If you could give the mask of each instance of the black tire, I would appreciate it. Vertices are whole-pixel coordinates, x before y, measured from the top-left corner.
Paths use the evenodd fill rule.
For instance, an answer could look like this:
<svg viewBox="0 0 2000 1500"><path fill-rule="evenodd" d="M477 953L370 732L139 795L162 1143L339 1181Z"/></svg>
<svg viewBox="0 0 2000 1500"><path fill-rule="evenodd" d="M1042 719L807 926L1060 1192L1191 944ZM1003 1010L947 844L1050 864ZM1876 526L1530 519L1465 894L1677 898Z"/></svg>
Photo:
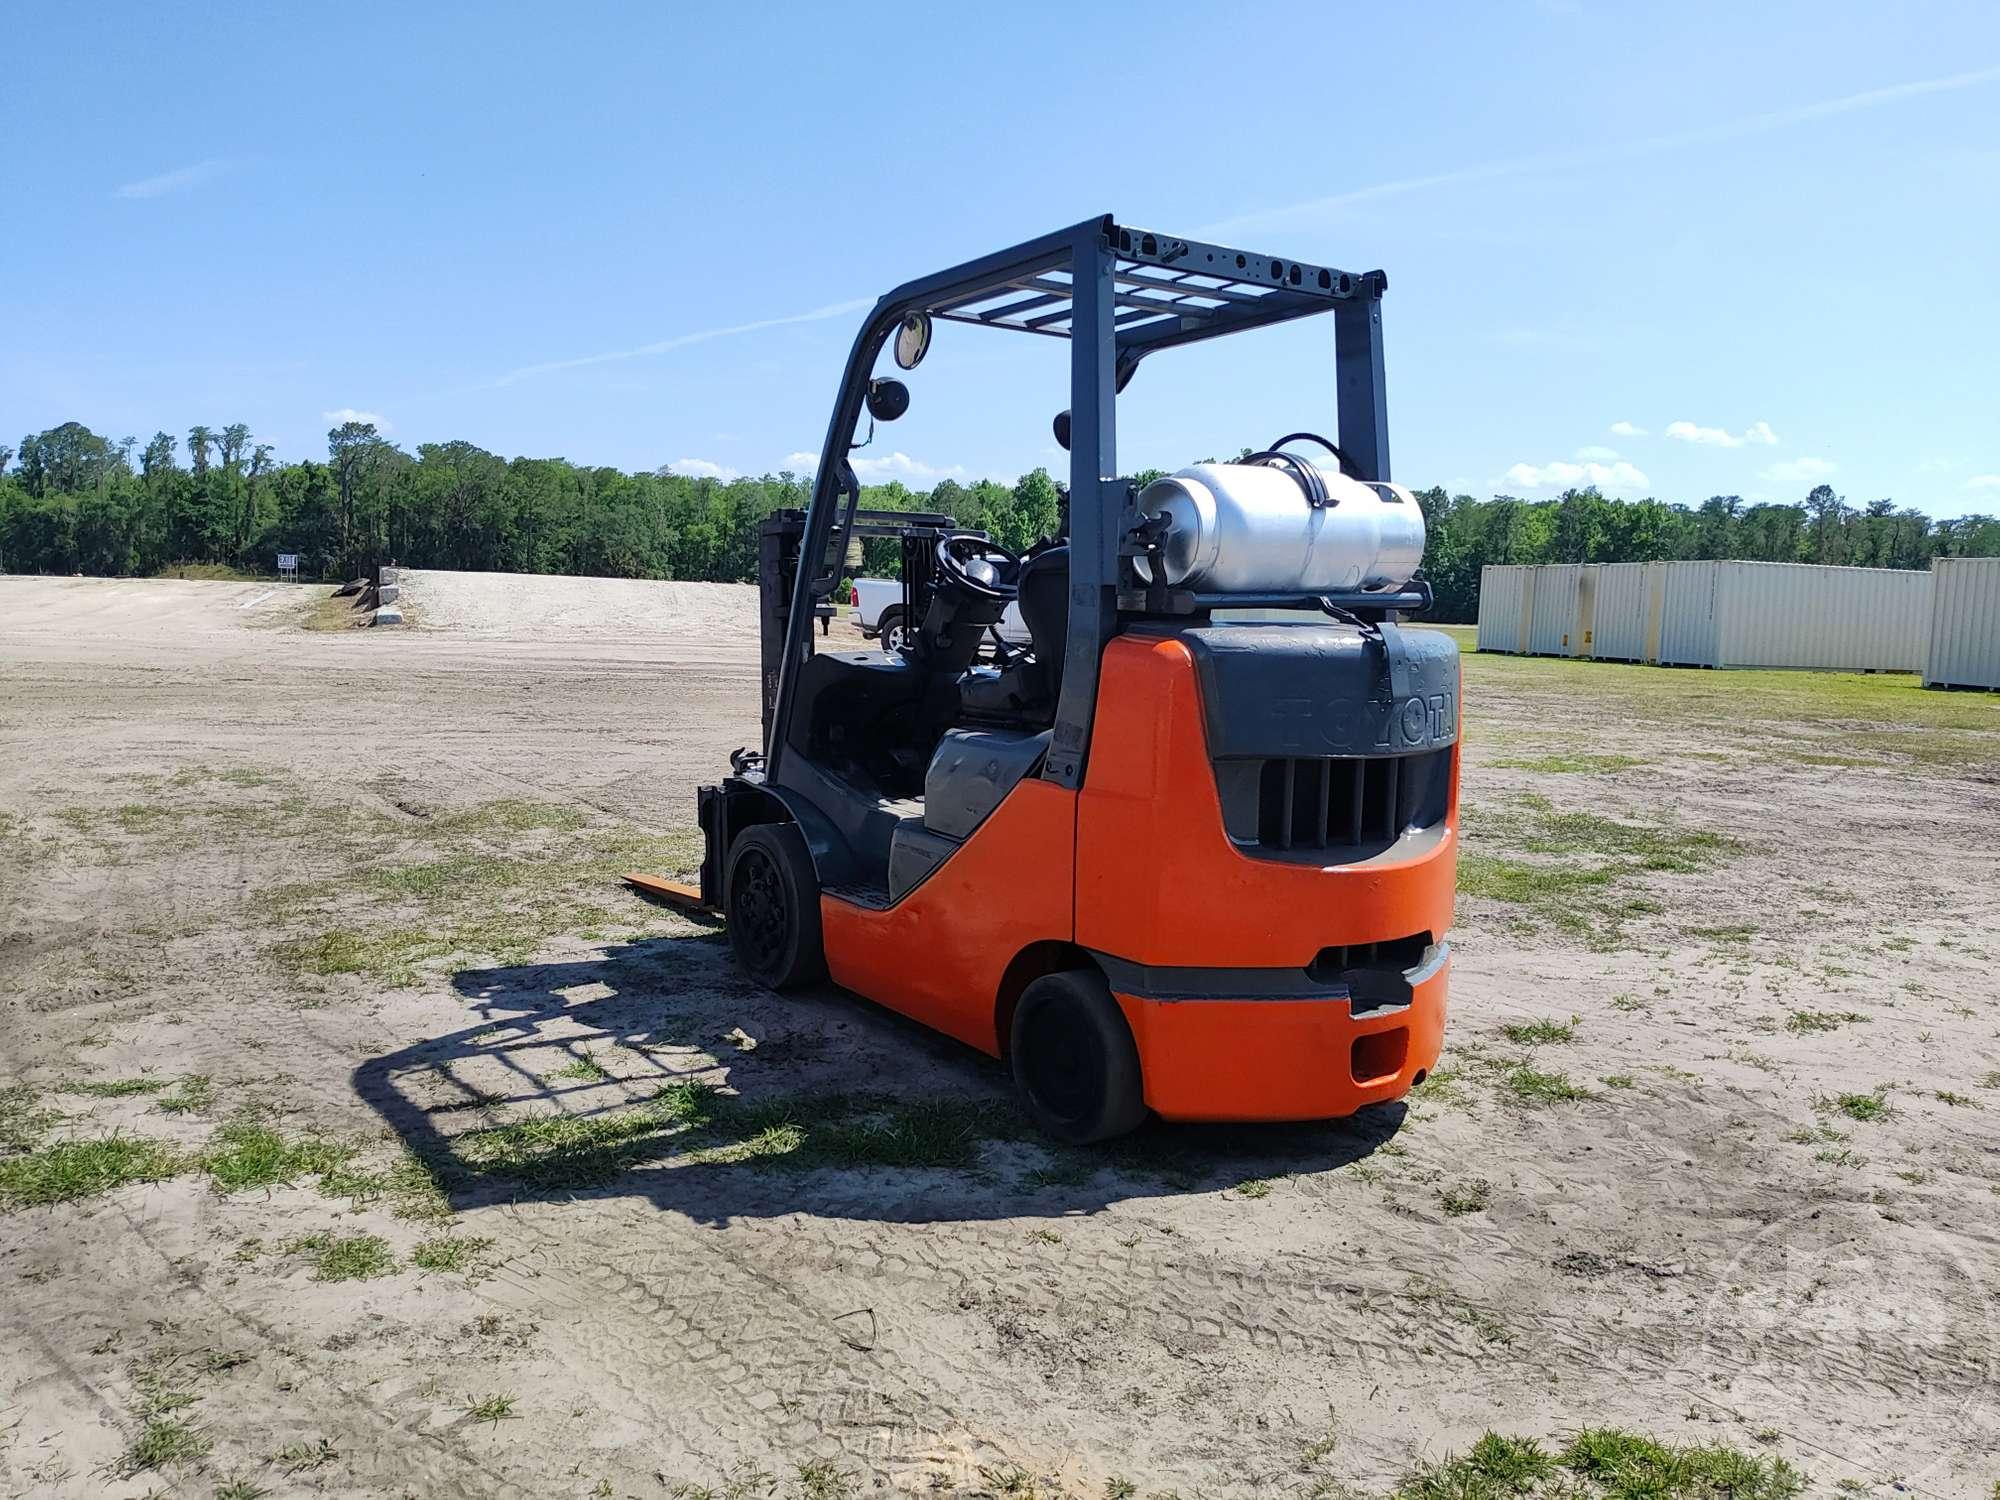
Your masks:
<svg viewBox="0 0 2000 1500"><path fill-rule="evenodd" d="M1070 970L1044 976L1028 985L1016 1006L1009 1035L1012 1072L1026 1110L1040 1129L1060 1141L1079 1145L1113 1138L1135 1129L1146 1117L1141 1064L1131 1032L1101 976L1090 970Z"/></svg>
<svg viewBox="0 0 2000 1500"><path fill-rule="evenodd" d="M745 970L758 982L776 991L825 977L818 881L803 836L794 824L758 824L741 833L731 847L725 885L725 914L732 947Z"/></svg>
<svg viewBox="0 0 2000 1500"><path fill-rule="evenodd" d="M911 633L904 623L904 614L901 607L893 607L884 611L880 618L878 626L878 637L882 650L889 655L901 655L911 643Z"/></svg>

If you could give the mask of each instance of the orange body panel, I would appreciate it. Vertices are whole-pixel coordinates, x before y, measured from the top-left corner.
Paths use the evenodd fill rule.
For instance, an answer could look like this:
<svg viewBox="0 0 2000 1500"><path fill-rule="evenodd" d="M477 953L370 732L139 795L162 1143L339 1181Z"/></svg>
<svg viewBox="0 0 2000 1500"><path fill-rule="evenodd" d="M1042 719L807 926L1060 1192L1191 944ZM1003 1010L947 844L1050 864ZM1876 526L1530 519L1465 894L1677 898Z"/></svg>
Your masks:
<svg viewBox="0 0 2000 1500"><path fill-rule="evenodd" d="M1085 786L1079 795L1037 779L1021 783L958 851L901 903L880 911L823 894L821 907L827 965L834 981L996 1056L1003 1047L995 1022L1000 988L1011 961L1033 943L1063 940L1146 968L1305 969L1326 947L1448 932L1454 905L1458 795L1456 755L1443 836L1419 854L1386 862L1323 866L1250 857L1230 841L1224 825L1193 658L1177 639L1134 633L1117 638L1106 648ZM1410 1006L1352 1017L1344 1000L1246 998L1228 993L1166 1000L1116 993L1139 1048L1148 1106L1169 1120L1267 1120L1333 1118L1403 1095L1437 1060L1445 1024L1448 962L1416 984Z"/></svg>
<svg viewBox="0 0 2000 1500"><path fill-rule="evenodd" d="M1193 661L1187 647L1175 639L1132 634L1114 639L1105 652L1086 782L1079 802L1076 941L1087 947L1150 966L1306 967L1326 946L1387 940L1427 930L1441 938L1451 924L1455 890L1457 768L1442 841L1418 856L1394 862L1325 867L1255 858L1240 852L1225 832Z"/></svg>
<svg viewBox="0 0 2000 1500"><path fill-rule="evenodd" d="M826 894L820 900L827 969L835 982L995 1056L1002 1050L995 1023L996 1003L1003 974L1014 957L1034 942L1069 939L1073 928L1075 793L1040 779L1024 781L942 866L895 907L875 911Z"/></svg>
<svg viewBox="0 0 2000 1500"><path fill-rule="evenodd" d="M1410 1007L1354 1020L1341 1002L1207 999L1162 1001L1115 995L1139 1045L1147 1104L1164 1119L1186 1121L1278 1121L1344 1117L1368 1105L1393 1100L1407 1093L1417 1075L1436 1066L1446 1021L1448 963L1416 988Z"/></svg>

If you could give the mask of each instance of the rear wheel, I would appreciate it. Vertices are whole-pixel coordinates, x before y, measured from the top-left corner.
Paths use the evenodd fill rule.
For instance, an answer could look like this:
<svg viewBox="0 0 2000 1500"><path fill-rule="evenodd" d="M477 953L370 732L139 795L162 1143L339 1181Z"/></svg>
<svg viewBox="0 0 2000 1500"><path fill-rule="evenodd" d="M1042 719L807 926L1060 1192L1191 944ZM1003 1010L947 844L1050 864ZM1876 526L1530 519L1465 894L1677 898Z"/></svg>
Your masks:
<svg viewBox="0 0 2000 1500"><path fill-rule="evenodd" d="M796 824L758 824L740 834L731 849L725 888L725 913L732 946L744 969L758 982L776 990L820 979L825 973L818 886L810 855Z"/></svg>
<svg viewBox="0 0 2000 1500"><path fill-rule="evenodd" d="M884 611L879 624L879 638L882 649L890 655L900 655L913 644L912 633L906 623L904 614L900 606Z"/></svg>
<svg viewBox="0 0 2000 1500"><path fill-rule="evenodd" d="M1134 1130L1145 1118L1141 1064L1131 1032L1102 978L1092 970L1071 970L1044 976L1028 985L1015 1009L1009 1040L1014 1078L1028 1112L1040 1129L1059 1140L1078 1145L1108 1139Z"/></svg>

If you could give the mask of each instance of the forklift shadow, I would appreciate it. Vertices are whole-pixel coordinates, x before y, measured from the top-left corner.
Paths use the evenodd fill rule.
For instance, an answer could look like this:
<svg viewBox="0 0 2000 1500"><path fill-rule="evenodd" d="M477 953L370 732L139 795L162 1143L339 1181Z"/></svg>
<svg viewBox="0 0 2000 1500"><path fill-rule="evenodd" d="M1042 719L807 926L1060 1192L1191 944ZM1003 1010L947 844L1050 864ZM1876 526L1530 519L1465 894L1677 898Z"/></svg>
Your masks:
<svg viewBox="0 0 2000 1500"><path fill-rule="evenodd" d="M1016 1107L1005 1067L982 1054L830 985L781 998L744 979L717 933L639 941L578 961L461 970L452 980L470 1018L453 1031L362 1063L353 1086L442 1185L455 1209L535 1199L641 1198L709 1224L806 1212L907 1223L1095 1212L1119 1202L1228 1188L1267 1177L1328 1172L1366 1157L1397 1133L1403 1106L1385 1106L1345 1121L1293 1126L1175 1126L1156 1123L1102 1148L1065 1148L1037 1135Z"/></svg>

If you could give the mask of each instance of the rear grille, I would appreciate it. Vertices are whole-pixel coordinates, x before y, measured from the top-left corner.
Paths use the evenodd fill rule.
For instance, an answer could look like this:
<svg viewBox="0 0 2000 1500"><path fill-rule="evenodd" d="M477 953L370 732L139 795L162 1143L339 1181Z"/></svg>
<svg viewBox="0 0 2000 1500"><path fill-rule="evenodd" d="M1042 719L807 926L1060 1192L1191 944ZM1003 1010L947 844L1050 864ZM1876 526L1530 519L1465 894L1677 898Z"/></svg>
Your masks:
<svg viewBox="0 0 2000 1500"><path fill-rule="evenodd" d="M1387 847L1409 830L1430 827L1444 820L1448 800L1451 747L1414 755L1394 757L1286 757L1216 763L1226 819L1233 838L1278 853L1349 851L1359 858L1366 851Z"/></svg>

